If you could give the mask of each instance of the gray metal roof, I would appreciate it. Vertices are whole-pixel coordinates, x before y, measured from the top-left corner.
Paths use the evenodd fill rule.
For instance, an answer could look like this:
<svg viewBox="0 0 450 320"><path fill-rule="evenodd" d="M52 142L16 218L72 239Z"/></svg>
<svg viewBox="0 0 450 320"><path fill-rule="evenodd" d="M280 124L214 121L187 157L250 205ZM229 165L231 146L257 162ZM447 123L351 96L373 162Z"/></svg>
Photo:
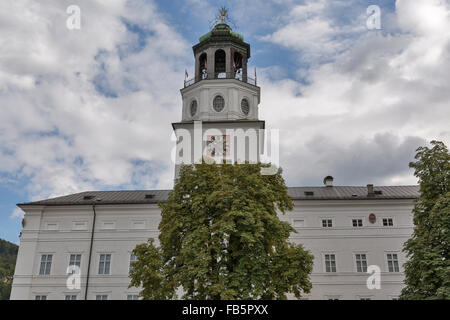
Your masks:
<svg viewBox="0 0 450 320"><path fill-rule="evenodd" d="M379 193L369 197L367 191L367 187L357 186L334 186L332 187L294 187L288 188L288 194L295 200L355 200L400 199L414 199L419 197L419 186L375 186L374 190ZM26 203L18 204L18 206L40 205L55 206L75 205L110 204L150 204L165 201L168 197L170 190L131 190L127 191L89 191L38 201Z"/></svg>
<svg viewBox="0 0 450 320"><path fill-rule="evenodd" d="M373 196L368 195L368 191L367 187L361 186L335 186L331 187L295 187L289 188L289 194L293 199L304 200L329 200L366 199L414 199L419 197L419 186L374 186L374 190L376 194L372 195ZM307 195L306 192L313 192L313 195Z"/></svg>

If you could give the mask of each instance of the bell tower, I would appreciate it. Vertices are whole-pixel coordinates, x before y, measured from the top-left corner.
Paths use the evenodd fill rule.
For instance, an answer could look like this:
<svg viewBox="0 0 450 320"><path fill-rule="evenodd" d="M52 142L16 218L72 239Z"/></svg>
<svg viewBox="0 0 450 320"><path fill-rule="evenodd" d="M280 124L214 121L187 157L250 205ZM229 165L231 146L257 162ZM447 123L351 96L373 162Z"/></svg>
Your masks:
<svg viewBox="0 0 450 320"><path fill-rule="evenodd" d="M191 154L194 161L201 161L199 157L198 146L192 146L188 151L186 137L180 137L180 132L189 132L192 143L199 143L199 135L201 135L201 145L202 155L212 158L219 156L223 156L227 162L234 163L238 161L244 161L257 162L262 149L262 139L261 134L266 122L259 120L260 89L257 85L256 72L254 78L250 77L248 71L248 60L250 56L250 45L244 41L243 36L233 31L226 21L227 10L222 9L220 22L209 32L201 37L198 44L192 46L195 59L195 77L185 80L184 86L181 90L182 102L182 117L181 122L171 124L177 137L177 144L175 178L177 178L180 163L188 163L180 158L188 159L186 152ZM197 140L194 139L194 127L201 127L201 131L196 134ZM254 132L257 136L255 141ZM245 142L245 147L241 144Z"/></svg>

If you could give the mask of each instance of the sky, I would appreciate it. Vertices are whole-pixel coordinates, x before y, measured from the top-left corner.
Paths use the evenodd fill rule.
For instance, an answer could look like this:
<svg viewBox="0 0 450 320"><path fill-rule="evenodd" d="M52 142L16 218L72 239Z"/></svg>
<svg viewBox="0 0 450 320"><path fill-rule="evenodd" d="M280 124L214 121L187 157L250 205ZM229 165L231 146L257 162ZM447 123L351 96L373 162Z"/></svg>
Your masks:
<svg viewBox="0 0 450 320"><path fill-rule="evenodd" d="M261 89L260 118L266 121L266 128L280 129L280 160L287 186L318 186L326 175L334 176L336 185L409 185L418 182L407 164L414 159L415 149L433 140L450 141L450 0L284 0L213 1L193 0L174 1L141 0L1 0L0 9L0 238L18 243L22 214L15 204L88 190L148 189L172 188L174 168L171 159L171 123L181 121L181 94L185 68L192 76L194 63L192 47L207 31L220 6L228 6L233 22L232 27L253 47L249 67L256 68ZM81 29L67 29L67 9L71 4L81 8ZM378 5L381 10L381 29L367 28L369 5Z"/></svg>

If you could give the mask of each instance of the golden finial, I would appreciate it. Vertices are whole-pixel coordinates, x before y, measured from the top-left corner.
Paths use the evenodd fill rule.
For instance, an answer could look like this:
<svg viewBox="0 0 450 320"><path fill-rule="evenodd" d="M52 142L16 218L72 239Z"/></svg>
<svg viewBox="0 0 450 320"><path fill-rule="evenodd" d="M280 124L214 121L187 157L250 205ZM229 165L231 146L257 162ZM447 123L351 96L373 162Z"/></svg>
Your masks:
<svg viewBox="0 0 450 320"><path fill-rule="evenodd" d="M224 6L220 8L219 8L218 12L215 17L213 21L210 21L210 27L211 29L218 24L230 24L230 23L235 26L235 25L231 18L230 17L229 13L229 9Z"/></svg>
<svg viewBox="0 0 450 320"><path fill-rule="evenodd" d="M219 10L220 14L220 19L222 23L226 23L225 22L227 19L228 14L228 10L224 7L223 7Z"/></svg>

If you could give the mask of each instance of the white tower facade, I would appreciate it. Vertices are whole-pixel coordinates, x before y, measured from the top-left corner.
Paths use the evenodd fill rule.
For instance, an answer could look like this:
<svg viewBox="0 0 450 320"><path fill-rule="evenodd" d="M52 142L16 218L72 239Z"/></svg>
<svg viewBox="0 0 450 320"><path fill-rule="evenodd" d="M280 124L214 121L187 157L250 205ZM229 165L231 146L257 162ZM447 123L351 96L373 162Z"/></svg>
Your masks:
<svg viewBox="0 0 450 320"><path fill-rule="evenodd" d="M200 38L200 42L193 47L195 59L195 78L185 81L185 87L181 89L182 101L182 122L172 123L177 139L177 144L175 176L177 178L180 165L199 162L206 157L219 162L223 160L232 163L243 161L256 162L260 160L259 156L263 149L263 140L262 131L266 122L259 120L260 89L257 85L256 79L248 76L247 62L250 57L250 45L244 42L242 36L236 33L226 24L217 24L209 33Z"/></svg>

